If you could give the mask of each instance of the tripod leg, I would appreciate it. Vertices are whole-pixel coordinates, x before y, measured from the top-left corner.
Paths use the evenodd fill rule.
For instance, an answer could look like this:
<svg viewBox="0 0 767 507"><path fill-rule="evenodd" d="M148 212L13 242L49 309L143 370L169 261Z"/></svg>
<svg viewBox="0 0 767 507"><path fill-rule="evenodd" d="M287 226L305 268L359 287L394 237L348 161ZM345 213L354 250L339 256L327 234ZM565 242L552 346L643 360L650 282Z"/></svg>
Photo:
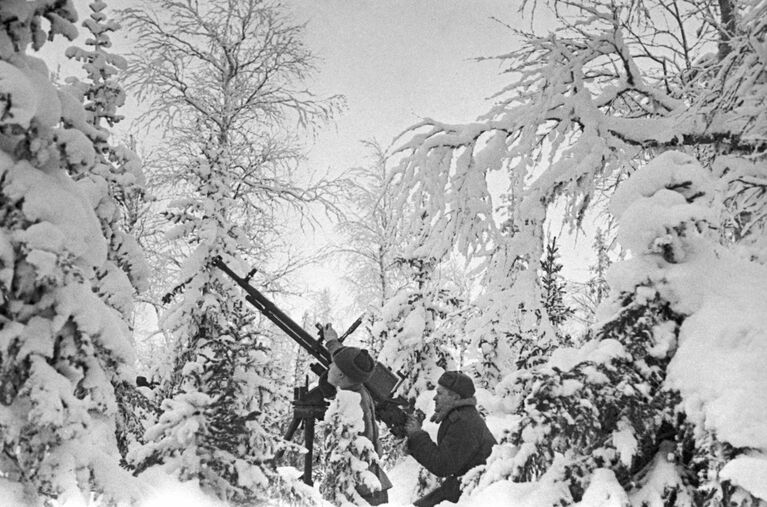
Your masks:
<svg viewBox="0 0 767 507"><path fill-rule="evenodd" d="M292 420L284 437L284 440L290 441L293 437L301 422L300 418L294 415ZM283 456L285 451L284 448L278 451L275 455L274 460L280 460Z"/></svg>
<svg viewBox="0 0 767 507"><path fill-rule="evenodd" d="M313 457L314 429L315 423L313 417L308 417L305 421L304 429L305 431L305 445L307 452L305 455L303 482L309 486L313 486L312 473Z"/></svg>
<svg viewBox="0 0 767 507"><path fill-rule="evenodd" d="M292 440L293 437L301 422L301 418L298 417L294 414L293 418L284 436L284 440Z"/></svg>

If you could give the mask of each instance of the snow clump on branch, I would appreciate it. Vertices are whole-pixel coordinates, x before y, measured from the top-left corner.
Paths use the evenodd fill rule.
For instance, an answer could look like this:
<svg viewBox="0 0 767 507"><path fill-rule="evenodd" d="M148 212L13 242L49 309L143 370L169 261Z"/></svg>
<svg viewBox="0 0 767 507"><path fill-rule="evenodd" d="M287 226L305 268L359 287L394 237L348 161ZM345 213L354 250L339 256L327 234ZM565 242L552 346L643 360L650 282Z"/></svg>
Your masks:
<svg viewBox="0 0 767 507"><path fill-rule="evenodd" d="M361 435L364 428L360 394L352 391L339 390L327 409L324 419L323 436L326 442L325 457L326 471L319 489L323 497L334 504L344 506L361 505L366 503L357 490L358 485L364 485L370 492L382 489L380 481L370 468L373 465L380 467L381 463L372 442L366 437Z"/></svg>

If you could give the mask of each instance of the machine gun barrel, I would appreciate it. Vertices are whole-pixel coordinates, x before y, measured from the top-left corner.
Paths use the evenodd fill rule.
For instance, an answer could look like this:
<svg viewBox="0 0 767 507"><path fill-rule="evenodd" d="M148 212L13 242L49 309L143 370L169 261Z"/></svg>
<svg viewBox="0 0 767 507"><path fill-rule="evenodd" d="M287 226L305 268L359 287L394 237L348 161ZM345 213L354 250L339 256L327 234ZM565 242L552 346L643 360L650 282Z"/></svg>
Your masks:
<svg viewBox="0 0 767 507"><path fill-rule="evenodd" d="M332 361L330 355L326 348L299 325L283 312L271 301L260 292L249 284L249 280L236 274L220 259L216 259L215 264L247 293L246 299L265 316L315 358L326 370Z"/></svg>

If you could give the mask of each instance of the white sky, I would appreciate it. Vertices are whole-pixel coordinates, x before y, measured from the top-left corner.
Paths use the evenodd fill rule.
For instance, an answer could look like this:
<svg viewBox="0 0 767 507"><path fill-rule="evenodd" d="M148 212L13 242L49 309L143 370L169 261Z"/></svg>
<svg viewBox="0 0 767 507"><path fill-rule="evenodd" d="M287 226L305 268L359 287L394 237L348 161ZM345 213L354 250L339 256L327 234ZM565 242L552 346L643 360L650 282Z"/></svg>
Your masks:
<svg viewBox="0 0 767 507"><path fill-rule="evenodd" d="M513 12L511 0L290 0L290 4L298 21L307 21L306 43L321 60L312 88L319 94L339 93L346 96L349 108L336 122L337 129L326 128L311 152L311 160L318 164L352 166L362 161L364 155L359 140L374 138L386 146L396 134L424 117L434 117L446 121L470 121L488 108L483 99L498 90L503 80L499 77L497 65L491 62L477 63L468 60L476 57L498 54L512 47L511 32L490 17L510 17Z"/></svg>

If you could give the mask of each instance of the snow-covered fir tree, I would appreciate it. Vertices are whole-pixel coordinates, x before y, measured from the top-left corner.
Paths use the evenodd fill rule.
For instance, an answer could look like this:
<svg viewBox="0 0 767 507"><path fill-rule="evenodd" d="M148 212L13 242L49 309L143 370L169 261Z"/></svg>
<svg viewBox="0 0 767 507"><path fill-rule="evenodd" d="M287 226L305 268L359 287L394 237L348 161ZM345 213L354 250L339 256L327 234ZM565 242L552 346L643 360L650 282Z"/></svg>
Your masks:
<svg viewBox="0 0 767 507"><path fill-rule="evenodd" d="M132 457L140 470L155 464L163 464L183 480L197 478L205 491L232 502L246 504L266 498L268 486L281 480L270 461L277 450L279 435L272 423L277 415L268 410L274 398L281 396L270 379L271 362L267 354L267 340L254 325L249 308L234 287L213 270L212 258L223 253L228 263L233 263L232 255L238 251L237 239L227 233L237 228L228 221L227 214L233 208L227 198L226 163L221 164L208 151L198 163L205 169L192 168L194 174L210 176L201 178L196 199L189 199L180 215L170 212L181 226L211 231L210 237L192 239L199 246L185 264L187 280L179 291L179 301L172 305L165 317L165 325L179 340L171 374L163 388L166 397L158 424L147 433L148 443ZM195 214L195 209L208 209L208 215Z"/></svg>
<svg viewBox="0 0 767 507"><path fill-rule="evenodd" d="M370 491L380 491L381 484L375 473L370 469L371 465L382 466L372 442L362 434L364 426L359 394L352 391L339 390L327 409L320 429L325 445L323 455L324 474L319 487L323 497L334 505L344 506L359 505L368 505L356 489L360 485L364 485Z"/></svg>
<svg viewBox="0 0 767 507"><path fill-rule="evenodd" d="M107 186L108 191L94 206L104 234L108 241L107 262L97 276L97 291L104 301L122 314L126 322L132 323L134 294L147 288L149 274L142 252L135 239L125 230L131 228L125 216L129 212L125 207L140 200L143 192L143 176L139 159L128 147L108 142L108 129L123 119L116 111L125 103L125 93L116 78L119 71L127 68L125 59L108 51L111 46L109 33L120 29L119 24L107 17L105 1L96 1L89 5L92 14L82 23L91 35L84 42L91 50L72 46L66 50L66 56L81 62L89 80L84 82L76 78L67 78L69 92L84 102L86 122L95 128L89 136L97 155L96 163L88 174L82 174L95 186ZM156 409L148 398L137 391L131 379L114 378L113 383L118 400L117 437L121 454L123 458L132 444L140 442L147 425L151 423Z"/></svg>
<svg viewBox="0 0 767 507"><path fill-rule="evenodd" d="M592 245L595 255L594 263L589 266L590 278L586 283L578 287L577 293L573 295L574 307L574 318L588 326L594 324L597 307L608 297L609 289L606 278L607 270L613 262L609 254L610 249L608 243L606 231L601 228L597 228Z"/></svg>
<svg viewBox="0 0 767 507"><path fill-rule="evenodd" d="M609 289L606 278L607 272L612 262L609 256L609 249L606 238L606 232L601 229L597 229L594 238L593 246L596 256L595 263L589 266L589 270L592 274L592 278L588 282L589 291L596 307L604 301L608 295Z"/></svg>
<svg viewBox="0 0 767 507"><path fill-rule="evenodd" d="M446 355L452 359L453 368L460 369L470 361L469 353L471 346L471 339L468 332L469 323L476 309L472 304L472 291L475 285L475 280L470 268L467 267L465 260L452 257L441 263L439 271L439 285L440 289L439 306L439 312L440 322L436 329L437 340L444 344Z"/></svg>
<svg viewBox="0 0 767 507"><path fill-rule="evenodd" d="M557 244L557 237L553 236L546 244L546 252L540 266L541 305L543 306L542 318L548 318L548 323L551 327L555 339L545 344L550 349L572 344L573 339L565 328L567 322L573 314L573 310L565 301L567 296L566 289L566 283L561 273L564 267L560 261L559 248ZM542 356L546 355L554 350L546 350Z"/></svg>
<svg viewBox="0 0 767 507"><path fill-rule="evenodd" d="M541 263L541 277L540 282L542 290L542 303L550 322L555 326L561 326L572 313L572 309L566 305L565 300L566 293L564 280L561 274L563 267L560 261L559 247L556 242L556 235L547 242L546 247L545 256Z"/></svg>
<svg viewBox="0 0 767 507"><path fill-rule="evenodd" d="M140 472L149 466L160 463L183 480L197 478L203 490L234 503L251 503L265 497L265 492L270 486L278 488L282 479L268 463L279 448L270 427L263 427L275 418L263 413L271 404L272 388L269 381L259 374L270 360L254 338L232 330L229 334L223 334L217 326L215 338L204 338L201 332L196 343L190 344L181 374L182 384L176 388L177 394L162 401L160 420L146 432L147 444L131 455ZM221 320L217 312L209 312L209 318Z"/></svg>
<svg viewBox="0 0 767 507"><path fill-rule="evenodd" d="M374 328L374 332L384 337L384 343L379 359L394 371L402 373L407 378L401 383L397 394L415 403L420 395L435 388L437 380L442 372L453 367L454 361L444 341L445 335L436 330L442 325L449 325L446 321L447 312L446 306L455 304L437 287L436 260L415 256L410 258L401 257L400 262L407 265L413 280L412 284L403 288L389 300L383 310L383 320Z"/></svg>
<svg viewBox="0 0 767 507"><path fill-rule="evenodd" d="M478 354L478 360L473 368L482 386L493 389L502 378L516 369L526 367L542 361L561 343L559 332L547 315L539 274L541 260L526 252L538 250L530 246L530 242L535 242L534 227L516 227L507 222L507 233L497 237L498 245L488 259L480 285L481 291L473 304L476 309L469 323L470 332Z"/></svg>
<svg viewBox="0 0 767 507"><path fill-rule="evenodd" d="M105 502L138 498L133 477L118 466L120 457L115 436L118 410L113 386L130 378L134 357L131 345L129 319L133 291L128 274L140 285L140 263L135 250L118 248L131 242L120 233L109 165L100 149L107 141L108 132L89 120L79 95L70 88L55 89L45 63L27 53L59 35L75 40L77 14L70 2L15 2L0 3L0 19L4 20L0 33L0 147L0 282L3 291L0 301L0 383L0 432L3 436L0 472L4 502L30 504L52 501L85 502L93 495ZM134 166L118 172L129 180Z"/></svg>
<svg viewBox="0 0 767 507"><path fill-rule="evenodd" d="M322 183L309 188L300 188L292 182L292 168L297 159L291 121L308 125L332 115L335 102L318 100L297 88L312 69L311 56L301 41L301 27L291 22L280 5L256 0L234 0L227 2L161 2L152 8L124 10L125 24L137 34L137 55L129 66L135 88L148 101L150 125L165 129L167 142L162 144L169 186L161 188L163 212L170 225L165 236L175 245L161 253L177 277L165 300L169 305L160 322L177 342L172 370L161 388L165 397L158 424L147 433L148 443L132 455L140 471L157 463L183 480L196 479L207 493L228 501L246 505L297 494L293 484L277 472L273 457L283 443L279 425L288 409L286 359L283 364L271 357L270 337L236 287L214 265L218 257L242 275L251 270L240 259L262 266L270 260L285 223L285 210L291 206L300 209L308 202L330 202ZM269 286L269 272L258 273L263 285Z"/></svg>

